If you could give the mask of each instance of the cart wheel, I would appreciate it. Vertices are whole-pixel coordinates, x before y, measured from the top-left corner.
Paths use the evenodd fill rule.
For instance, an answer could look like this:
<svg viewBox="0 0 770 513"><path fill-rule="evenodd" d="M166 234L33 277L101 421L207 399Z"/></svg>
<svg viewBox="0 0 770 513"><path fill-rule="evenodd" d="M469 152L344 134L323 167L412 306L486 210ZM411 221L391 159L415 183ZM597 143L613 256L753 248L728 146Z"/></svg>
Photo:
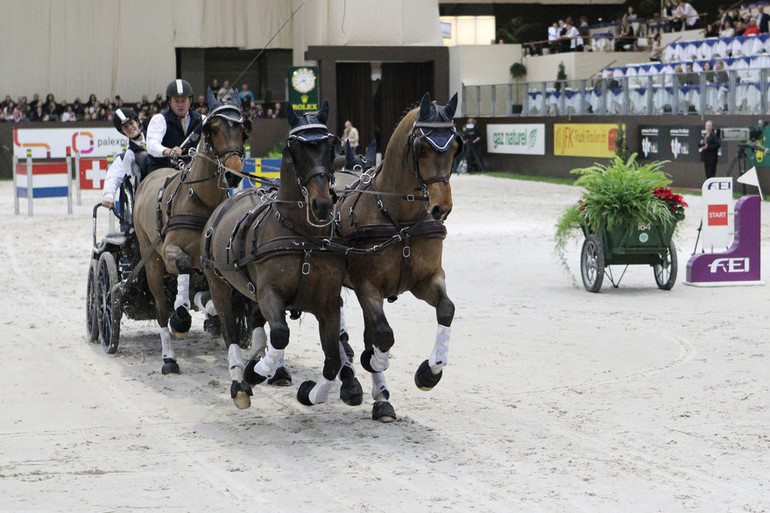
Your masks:
<svg viewBox="0 0 770 513"><path fill-rule="evenodd" d="M110 252L105 252L100 257L97 268L96 305L98 328L104 351L109 354L114 354L117 350L120 333L120 325L122 314L122 307L120 302L119 293L112 293L118 281L118 273L114 256Z"/></svg>
<svg viewBox="0 0 770 513"><path fill-rule="evenodd" d="M653 265L655 280L659 288L663 290L668 290L672 289L675 283L677 275L677 268L678 266L676 248L673 239L666 250L664 261L659 265Z"/></svg>
<svg viewBox="0 0 770 513"><path fill-rule="evenodd" d="M599 292L604 278L605 260L601 241L596 235L588 235L583 245L581 253L581 272L584 288L590 292Z"/></svg>
<svg viewBox="0 0 770 513"><path fill-rule="evenodd" d="M87 338L89 342L93 343L97 341L99 337L96 303L96 283L97 267L98 261L92 258L89 267L87 283L86 304L86 320Z"/></svg>

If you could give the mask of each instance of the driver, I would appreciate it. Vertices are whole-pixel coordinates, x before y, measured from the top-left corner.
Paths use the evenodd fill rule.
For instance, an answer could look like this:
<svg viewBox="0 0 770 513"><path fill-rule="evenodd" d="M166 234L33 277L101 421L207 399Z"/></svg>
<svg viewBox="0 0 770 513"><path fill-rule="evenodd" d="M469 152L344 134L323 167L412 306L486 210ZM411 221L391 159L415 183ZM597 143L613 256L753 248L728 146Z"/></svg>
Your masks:
<svg viewBox="0 0 770 513"><path fill-rule="evenodd" d="M166 98L168 102L168 108L152 117L147 128L147 147L149 155L148 173L159 168L171 167L171 159L176 159L183 155L185 142L189 137L189 144L196 144L200 137L202 125L202 115L191 108L193 100L193 89L187 81L182 79L177 79L168 84L166 91Z"/></svg>
<svg viewBox="0 0 770 513"><path fill-rule="evenodd" d="M102 206L113 209L120 186L127 177L136 176L140 179L146 176L147 153L145 135L142 131L142 127L135 111L130 108L120 107L114 112L113 121L115 128L129 139L128 149L115 158L106 175L103 190ZM135 165L137 169L133 170Z"/></svg>

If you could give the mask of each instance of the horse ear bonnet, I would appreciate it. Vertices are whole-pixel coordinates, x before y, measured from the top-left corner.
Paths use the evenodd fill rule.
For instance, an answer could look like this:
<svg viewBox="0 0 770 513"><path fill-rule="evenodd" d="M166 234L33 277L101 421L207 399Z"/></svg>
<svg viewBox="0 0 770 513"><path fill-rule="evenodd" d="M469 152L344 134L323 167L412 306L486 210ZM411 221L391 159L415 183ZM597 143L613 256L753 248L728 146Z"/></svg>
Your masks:
<svg viewBox="0 0 770 513"><path fill-rule="evenodd" d="M437 151L441 152L446 150L451 142L457 135L457 133L454 128L453 119L454 112L456 108L457 97L456 93L446 106L439 106L435 101L431 102L429 93L426 93L421 100L417 121L415 123L415 129L419 131L419 135L430 143Z"/></svg>
<svg viewBox="0 0 770 513"><path fill-rule="evenodd" d="M210 87L207 90L207 100L209 107L209 112L203 125L206 125L211 118L216 117L224 118L234 123L243 123L246 127L248 132L251 127L251 121L242 114L240 98L237 94L233 95L224 102L217 100Z"/></svg>
<svg viewBox="0 0 770 513"><path fill-rule="evenodd" d="M322 107L318 112L306 112L298 116L291 106L291 104L287 104L287 119L291 125L290 136L305 142L315 142L322 141L334 136L327 131L326 120L328 119L329 109L328 100L324 100ZM338 155L342 148L336 148L335 151Z"/></svg>

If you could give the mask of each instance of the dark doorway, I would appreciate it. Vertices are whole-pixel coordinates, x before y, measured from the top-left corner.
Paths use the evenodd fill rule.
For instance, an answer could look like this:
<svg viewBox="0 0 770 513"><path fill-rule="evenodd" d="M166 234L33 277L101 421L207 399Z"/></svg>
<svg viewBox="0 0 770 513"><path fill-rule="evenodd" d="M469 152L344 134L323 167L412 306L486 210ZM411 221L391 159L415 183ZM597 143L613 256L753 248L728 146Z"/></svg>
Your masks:
<svg viewBox="0 0 770 513"><path fill-rule="evenodd" d="M349 120L359 131L359 152L363 153L366 147L374 140L378 140L378 152L384 153L386 144L397 124L408 109L415 106L427 91L435 98L434 83L434 62L420 62L384 63L374 66L368 62L342 63L336 63L337 105L337 134L343 134L345 120ZM373 73L373 69L380 69L379 73Z"/></svg>

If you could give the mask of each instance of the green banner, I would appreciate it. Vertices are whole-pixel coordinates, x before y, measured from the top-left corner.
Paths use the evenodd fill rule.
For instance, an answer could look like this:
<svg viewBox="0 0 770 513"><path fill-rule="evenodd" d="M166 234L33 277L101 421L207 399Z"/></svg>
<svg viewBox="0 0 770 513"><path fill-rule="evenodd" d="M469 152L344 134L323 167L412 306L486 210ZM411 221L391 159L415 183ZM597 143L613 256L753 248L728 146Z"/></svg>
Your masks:
<svg viewBox="0 0 770 513"><path fill-rule="evenodd" d="M299 67L290 67L288 71L289 97L289 101L293 109L298 112L305 111L317 111L320 107L319 103L318 82L318 68L314 66L303 66Z"/></svg>

